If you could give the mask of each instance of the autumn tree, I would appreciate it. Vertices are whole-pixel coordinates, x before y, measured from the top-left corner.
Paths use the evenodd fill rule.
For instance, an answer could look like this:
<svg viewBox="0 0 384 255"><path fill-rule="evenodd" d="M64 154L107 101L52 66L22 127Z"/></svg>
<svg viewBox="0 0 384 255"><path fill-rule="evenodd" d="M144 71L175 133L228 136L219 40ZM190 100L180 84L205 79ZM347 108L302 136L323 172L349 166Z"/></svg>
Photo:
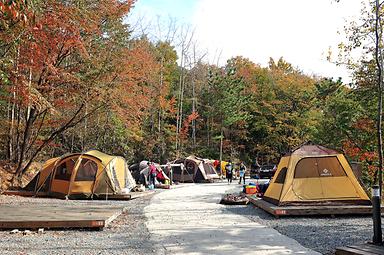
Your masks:
<svg viewBox="0 0 384 255"><path fill-rule="evenodd" d="M383 11L383 2L376 0L365 3L362 9L360 19L352 22L346 28L347 42L340 43L339 47L340 51L340 62L350 68L354 74L354 81L358 90L362 90L366 94L370 94L370 99L366 101L367 106L371 106L375 101L376 105L375 116L368 115L376 124L376 160L371 161L372 166L377 167L374 176L378 182L381 189L382 186L383 154L382 129L382 121L383 67L383 62L382 58L383 54L383 23L382 19ZM356 50L360 53L357 58L352 58L355 54ZM364 69L366 77L362 76Z"/></svg>

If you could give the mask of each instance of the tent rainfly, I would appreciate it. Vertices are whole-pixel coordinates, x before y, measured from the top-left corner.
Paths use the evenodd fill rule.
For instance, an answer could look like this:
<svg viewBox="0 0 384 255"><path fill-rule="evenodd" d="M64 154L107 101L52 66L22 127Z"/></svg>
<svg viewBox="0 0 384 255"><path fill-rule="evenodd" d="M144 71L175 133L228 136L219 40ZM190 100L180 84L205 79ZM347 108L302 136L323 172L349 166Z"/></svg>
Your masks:
<svg viewBox="0 0 384 255"><path fill-rule="evenodd" d="M215 179L219 179L220 178L217 173L212 164L207 160L202 159L194 156L188 156L190 157L178 159L173 163L178 164L183 164L184 167L173 168L173 181L184 182L211 182Z"/></svg>
<svg viewBox="0 0 384 255"><path fill-rule="evenodd" d="M312 204L370 204L370 200L355 176L348 162L344 156L336 151L317 145L304 145L289 154L282 157L279 164L276 172L269 186L264 195L263 199L274 204L279 205Z"/></svg>
<svg viewBox="0 0 384 255"><path fill-rule="evenodd" d="M84 153L69 154L64 156L50 159L44 164L43 168L25 188L27 190L34 191L37 195L37 192L47 192L50 196L62 198L91 198L101 196L111 196L117 194L123 194L128 192L137 185L132 177L124 158L117 156L108 155L96 150L91 150Z"/></svg>
<svg viewBox="0 0 384 255"><path fill-rule="evenodd" d="M142 176L144 180L142 180L138 179L146 185L146 186L150 184L148 183L149 179L149 175L150 169L148 165L148 162L150 161L142 161L139 163L140 175L141 176ZM154 163L154 165L156 168L157 169L156 182L163 182L166 180L168 180L169 182L170 179L158 163Z"/></svg>

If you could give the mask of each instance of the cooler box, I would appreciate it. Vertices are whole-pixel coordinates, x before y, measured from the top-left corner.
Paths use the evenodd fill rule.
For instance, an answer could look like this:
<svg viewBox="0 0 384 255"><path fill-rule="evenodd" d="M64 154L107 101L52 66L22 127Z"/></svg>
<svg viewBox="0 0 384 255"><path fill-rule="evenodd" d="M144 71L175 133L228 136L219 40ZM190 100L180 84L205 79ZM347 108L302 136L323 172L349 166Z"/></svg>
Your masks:
<svg viewBox="0 0 384 255"><path fill-rule="evenodd" d="M253 186L247 185L245 188L245 193L248 194L256 194L257 192L257 186Z"/></svg>

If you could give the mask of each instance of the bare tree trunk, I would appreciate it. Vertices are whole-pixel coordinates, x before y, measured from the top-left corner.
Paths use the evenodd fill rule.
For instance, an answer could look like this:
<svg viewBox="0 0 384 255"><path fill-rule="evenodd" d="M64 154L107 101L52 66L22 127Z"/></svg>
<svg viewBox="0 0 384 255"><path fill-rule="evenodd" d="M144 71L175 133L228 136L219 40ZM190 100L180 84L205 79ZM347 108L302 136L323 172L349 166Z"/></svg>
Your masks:
<svg viewBox="0 0 384 255"><path fill-rule="evenodd" d="M196 75L195 70L192 70L192 82L191 80L192 86L192 111L194 114L197 110L196 109L196 100L195 85ZM195 150L196 146L196 121L197 120L193 119L191 125L192 123L192 136L193 146L193 150ZM194 49L194 64L196 64L196 60L195 51Z"/></svg>
<svg viewBox="0 0 384 255"><path fill-rule="evenodd" d="M9 124L8 145L8 149L9 159L12 161L14 157L14 137L15 117L15 109L16 105L15 98L16 100L16 95L15 88L16 90L16 85L13 86L12 98L10 98L9 103L10 109L9 118Z"/></svg>
<svg viewBox="0 0 384 255"><path fill-rule="evenodd" d="M13 160L16 164L18 157L19 159L20 153L20 131L21 113L21 108L19 103L17 103L16 106L16 114L17 112L16 119L16 127L15 131L16 131L15 135L16 135L14 143L14 152L15 150L14 156L14 160Z"/></svg>
<svg viewBox="0 0 384 255"><path fill-rule="evenodd" d="M20 173L24 159L25 152L27 148L27 146L31 132L33 124L35 120L36 114L36 110L35 108L31 108L29 112L27 110L26 115L26 123L23 138L22 143L20 149L19 155L18 164L15 174L17 175Z"/></svg>
<svg viewBox="0 0 384 255"><path fill-rule="evenodd" d="M96 139L95 145L96 143L96 148L100 147L99 146L100 136L100 132L98 129ZM99 127L100 125L100 114L98 114L97 122L96 126Z"/></svg>
<svg viewBox="0 0 384 255"><path fill-rule="evenodd" d="M382 182L383 160L383 155L382 132L382 117L383 111L382 106L383 102L382 87L383 89L382 72L382 54L381 50L382 38L381 15L380 13L381 5L378 0L376 0L376 6L375 29L375 59L377 67L378 73L377 81L378 93L378 111L377 130L378 152L379 160L378 177L378 181L380 189L380 194L382 194Z"/></svg>
<svg viewBox="0 0 384 255"><path fill-rule="evenodd" d="M74 149L74 133L72 133L71 138L71 148L70 152L73 153Z"/></svg>
<svg viewBox="0 0 384 255"><path fill-rule="evenodd" d="M193 96L192 107L192 111L193 113L196 112L196 103L195 86L195 82L196 81L192 80L192 92ZM192 133L193 147L195 150L196 144L196 121L194 118L192 121Z"/></svg>
<svg viewBox="0 0 384 255"><path fill-rule="evenodd" d="M101 105L93 109L86 115L84 115L76 121L75 120L80 113L84 107L84 104L82 104L72 117L72 118L59 128L50 134L50 136L46 139L43 142L35 151L30 158L29 157L27 164L13 177L19 178L24 174L38 154L39 154L44 147L52 141L60 134L61 134L67 130L74 127L80 123L86 118L93 114L99 109L105 105Z"/></svg>
<svg viewBox="0 0 384 255"><path fill-rule="evenodd" d="M86 143L86 139L88 128L88 118L85 118L84 121L84 125L83 134L81 139L82 143L82 147L81 150L84 151L85 149ZM88 113L88 100L89 94L87 89L86 95L85 106L85 115L89 114Z"/></svg>
<svg viewBox="0 0 384 255"><path fill-rule="evenodd" d="M31 102L30 97L31 93L32 81L32 67L29 68L29 72L28 89L28 97L27 102L28 100L27 113L27 119L28 121L29 117L31 109Z"/></svg>
<svg viewBox="0 0 384 255"><path fill-rule="evenodd" d="M179 98L178 107L177 119L176 136L176 152L177 158L180 153L181 143L180 136L180 132L182 127L183 119L183 109L184 91L186 75L184 73L184 69L186 65L186 57L194 35L194 31L192 31L188 28L184 31L182 28L181 35L181 62L180 60L181 70L179 84L179 91L178 100Z"/></svg>
<svg viewBox="0 0 384 255"><path fill-rule="evenodd" d="M180 105L179 122L179 135L182 128L183 118L183 111L184 95L185 85L186 75L183 76L181 91L180 100ZM182 149L182 140L180 138L180 134L179 137L179 149L178 151L179 155Z"/></svg>
<svg viewBox="0 0 384 255"><path fill-rule="evenodd" d="M180 68L181 68L179 79L179 84L178 103L177 115L176 120L177 120L176 127L176 135L175 144L176 156L178 159L179 155L179 140L180 124L180 120L181 116L180 115L181 99L182 89L184 77L184 50L182 45L181 60Z"/></svg>
<svg viewBox="0 0 384 255"><path fill-rule="evenodd" d="M16 76L15 81L12 87L12 99L9 100L12 101L12 102L10 118L9 139L8 147L9 159L12 161L16 161L15 148L15 121L16 101L16 93L19 71L19 64L18 66L20 51L18 46L16 55L15 68Z"/></svg>
<svg viewBox="0 0 384 255"><path fill-rule="evenodd" d="M163 55L161 59L160 74L160 86L159 95L159 99L160 101L161 93L163 88L164 78L164 58ZM161 126L162 112L161 106L159 101L158 123L158 131L160 134L161 130Z"/></svg>

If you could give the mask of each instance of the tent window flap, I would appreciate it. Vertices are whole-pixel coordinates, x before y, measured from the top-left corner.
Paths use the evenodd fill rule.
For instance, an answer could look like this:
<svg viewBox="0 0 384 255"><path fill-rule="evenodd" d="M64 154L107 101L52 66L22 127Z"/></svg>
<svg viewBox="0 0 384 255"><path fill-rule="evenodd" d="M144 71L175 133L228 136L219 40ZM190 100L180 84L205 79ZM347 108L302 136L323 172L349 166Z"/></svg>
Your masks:
<svg viewBox="0 0 384 255"><path fill-rule="evenodd" d="M329 157L316 157L304 158L299 161L296 166L295 171L294 178L312 178L327 177L346 176L345 172L337 157L333 156Z"/></svg>

